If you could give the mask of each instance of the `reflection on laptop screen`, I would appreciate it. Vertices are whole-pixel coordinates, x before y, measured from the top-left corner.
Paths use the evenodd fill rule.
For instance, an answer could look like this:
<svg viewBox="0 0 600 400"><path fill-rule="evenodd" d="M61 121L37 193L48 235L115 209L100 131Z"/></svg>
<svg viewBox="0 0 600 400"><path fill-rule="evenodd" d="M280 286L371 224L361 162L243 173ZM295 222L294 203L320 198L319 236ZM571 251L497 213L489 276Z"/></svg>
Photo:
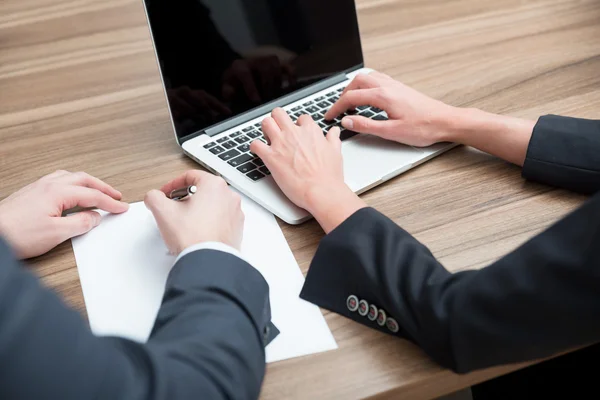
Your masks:
<svg viewBox="0 0 600 400"><path fill-rule="evenodd" d="M354 0L145 0L151 28L178 137L182 138L318 81L362 64L362 54L354 4Z"/></svg>

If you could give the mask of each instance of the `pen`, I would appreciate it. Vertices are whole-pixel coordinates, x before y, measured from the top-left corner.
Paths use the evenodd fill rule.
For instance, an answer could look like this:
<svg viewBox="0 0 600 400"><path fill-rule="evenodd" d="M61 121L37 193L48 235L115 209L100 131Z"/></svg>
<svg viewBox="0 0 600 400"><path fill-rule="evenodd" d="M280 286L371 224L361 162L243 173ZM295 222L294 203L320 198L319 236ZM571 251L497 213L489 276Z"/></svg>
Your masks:
<svg viewBox="0 0 600 400"><path fill-rule="evenodd" d="M196 193L197 191L197 187L193 185L191 186L173 190L168 197L173 200L179 201L183 200Z"/></svg>

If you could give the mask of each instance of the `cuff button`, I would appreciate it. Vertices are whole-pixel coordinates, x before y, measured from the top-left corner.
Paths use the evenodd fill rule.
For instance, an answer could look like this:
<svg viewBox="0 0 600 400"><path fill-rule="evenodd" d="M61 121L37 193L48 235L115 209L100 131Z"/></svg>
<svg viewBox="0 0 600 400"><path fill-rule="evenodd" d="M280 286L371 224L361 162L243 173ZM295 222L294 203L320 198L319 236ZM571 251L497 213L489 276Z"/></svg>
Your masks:
<svg viewBox="0 0 600 400"><path fill-rule="evenodd" d="M385 312L381 308L378 313L377 320L378 325L383 327L384 326L386 325L387 316Z"/></svg>
<svg viewBox="0 0 600 400"><path fill-rule="evenodd" d="M352 312L356 312L358 309L359 305L359 301L357 297L353 295L352 295L347 298L347 308Z"/></svg>
<svg viewBox="0 0 600 400"><path fill-rule="evenodd" d="M378 309L376 306L372 305L370 305L368 314L368 318L369 320L374 321L377 319L378 313Z"/></svg>
<svg viewBox="0 0 600 400"><path fill-rule="evenodd" d="M359 303L359 305L358 312L360 316L367 316L367 315L369 311L369 305L367 301L365 300L361 300Z"/></svg>

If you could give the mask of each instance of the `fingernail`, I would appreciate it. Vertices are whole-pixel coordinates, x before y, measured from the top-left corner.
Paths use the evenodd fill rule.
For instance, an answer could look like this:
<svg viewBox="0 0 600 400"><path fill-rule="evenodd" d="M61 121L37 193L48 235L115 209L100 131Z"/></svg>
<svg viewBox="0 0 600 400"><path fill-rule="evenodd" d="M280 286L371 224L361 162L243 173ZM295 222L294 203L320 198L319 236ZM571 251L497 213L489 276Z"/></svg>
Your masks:
<svg viewBox="0 0 600 400"><path fill-rule="evenodd" d="M342 126L348 129L352 129L353 127L353 121L352 119L348 117L344 117L342 120Z"/></svg>
<svg viewBox="0 0 600 400"><path fill-rule="evenodd" d="M94 227L96 227L101 223L101 219L102 219L100 215L97 213L95 213L94 220Z"/></svg>

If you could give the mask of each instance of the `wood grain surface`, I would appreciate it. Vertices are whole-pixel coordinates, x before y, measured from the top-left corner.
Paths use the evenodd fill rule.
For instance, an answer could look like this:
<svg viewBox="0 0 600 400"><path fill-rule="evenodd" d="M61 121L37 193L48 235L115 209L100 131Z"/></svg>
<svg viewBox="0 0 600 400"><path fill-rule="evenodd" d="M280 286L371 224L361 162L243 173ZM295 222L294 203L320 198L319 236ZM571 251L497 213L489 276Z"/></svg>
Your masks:
<svg viewBox="0 0 600 400"><path fill-rule="evenodd" d="M185 170L198 166L183 156L174 139L140 0L1 0L0 5L0 199L54 169L85 170L120 189L128 202L140 201L145 193ZM541 114L553 113L592 118L600 116L600 0L358 0L357 5L367 66L380 70L426 93L451 104L535 119ZM532 237L581 203L584 197L523 181L518 168L471 149L460 147L363 195L364 199L423 241L451 271L484 267ZM437 366L412 344L378 333L331 313L324 312L340 348L336 351L269 365L262 398L266 399L433 398L520 367L502 367L459 376ZM70 242L29 263L35 274L84 315L86 311ZM305 273L323 234L314 220L298 227L281 224L293 252Z"/></svg>

